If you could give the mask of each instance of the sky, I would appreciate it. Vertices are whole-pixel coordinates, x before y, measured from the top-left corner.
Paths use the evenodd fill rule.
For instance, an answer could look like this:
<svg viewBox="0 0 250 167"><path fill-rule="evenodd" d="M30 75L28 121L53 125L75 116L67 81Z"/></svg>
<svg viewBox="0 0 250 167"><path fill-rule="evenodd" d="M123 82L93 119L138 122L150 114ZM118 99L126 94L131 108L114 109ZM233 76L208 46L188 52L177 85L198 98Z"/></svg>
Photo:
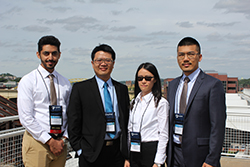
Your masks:
<svg viewBox="0 0 250 167"><path fill-rule="evenodd" d="M21 77L38 67L40 61L36 56L38 40L43 36L48 35L53 35L59 39L61 43L61 57L55 69L68 79L77 78L91 78L94 74L91 63L90 53L97 46L104 43L110 45L115 51L117 56L112 74L112 78L121 81L134 79L136 70L141 63L150 62L154 64L157 68L161 78L174 78L182 74L177 62L176 55L176 48L178 43L183 37L190 36L198 40L201 46L203 58L199 65L203 71L214 70L221 74L226 74L230 77L235 77L247 79L250 77L250 0L191 0L187 1L181 0L22 0L0 0L0 73L10 73L16 76Z"/></svg>

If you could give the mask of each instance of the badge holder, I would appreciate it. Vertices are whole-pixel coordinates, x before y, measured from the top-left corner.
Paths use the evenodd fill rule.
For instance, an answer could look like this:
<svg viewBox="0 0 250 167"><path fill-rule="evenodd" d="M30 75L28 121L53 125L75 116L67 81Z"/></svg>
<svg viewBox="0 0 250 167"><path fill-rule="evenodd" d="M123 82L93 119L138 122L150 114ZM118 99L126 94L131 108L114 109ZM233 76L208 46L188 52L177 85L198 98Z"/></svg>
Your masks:
<svg viewBox="0 0 250 167"><path fill-rule="evenodd" d="M136 152L140 152L141 150L141 136L139 132L130 132L131 144L130 151Z"/></svg>
<svg viewBox="0 0 250 167"><path fill-rule="evenodd" d="M61 127L63 122L62 117L62 106L58 105L51 105L49 106L50 120L50 133L54 139L53 135L54 136L58 137L57 136L62 133Z"/></svg>
<svg viewBox="0 0 250 167"><path fill-rule="evenodd" d="M115 124L116 126L115 121L115 113L113 112L105 112L106 122L106 132L111 133L115 133L116 131L116 127Z"/></svg>
<svg viewBox="0 0 250 167"><path fill-rule="evenodd" d="M175 116L175 126L174 133L178 135L182 135L183 131L184 116L184 114L180 114L176 113Z"/></svg>

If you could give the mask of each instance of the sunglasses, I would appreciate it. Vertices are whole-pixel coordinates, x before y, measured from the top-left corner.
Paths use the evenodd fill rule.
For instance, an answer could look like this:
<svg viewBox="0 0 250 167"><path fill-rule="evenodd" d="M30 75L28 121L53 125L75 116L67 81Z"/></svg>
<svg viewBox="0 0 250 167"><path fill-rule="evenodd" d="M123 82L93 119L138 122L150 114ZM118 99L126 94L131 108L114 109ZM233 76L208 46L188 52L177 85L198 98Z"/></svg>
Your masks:
<svg viewBox="0 0 250 167"><path fill-rule="evenodd" d="M144 79L147 81L151 81L152 77L153 78L155 77L147 76L143 77L139 76L137 78L138 81L142 81Z"/></svg>

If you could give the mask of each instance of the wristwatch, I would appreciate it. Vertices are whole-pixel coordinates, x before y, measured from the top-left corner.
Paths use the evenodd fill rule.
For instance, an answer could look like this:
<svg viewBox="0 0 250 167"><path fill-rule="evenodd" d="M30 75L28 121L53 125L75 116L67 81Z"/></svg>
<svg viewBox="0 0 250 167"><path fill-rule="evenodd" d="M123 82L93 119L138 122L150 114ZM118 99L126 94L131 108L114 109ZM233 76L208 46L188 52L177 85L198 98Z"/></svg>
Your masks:
<svg viewBox="0 0 250 167"><path fill-rule="evenodd" d="M156 167L161 167L161 164L157 163L154 163L158 166Z"/></svg>
<svg viewBox="0 0 250 167"><path fill-rule="evenodd" d="M62 136L61 141L62 139L65 145L68 141L68 139L63 137Z"/></svg>

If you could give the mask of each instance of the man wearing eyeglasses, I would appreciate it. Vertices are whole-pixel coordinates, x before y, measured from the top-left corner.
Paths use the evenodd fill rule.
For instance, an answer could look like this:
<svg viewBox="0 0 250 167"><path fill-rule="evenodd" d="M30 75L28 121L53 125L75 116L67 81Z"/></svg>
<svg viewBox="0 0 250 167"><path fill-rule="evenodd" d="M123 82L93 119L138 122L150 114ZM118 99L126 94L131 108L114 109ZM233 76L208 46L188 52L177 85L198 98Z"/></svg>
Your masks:
<svg viewBox="0 0 250 167"><path fill-rule="evenodd" d="M129 101L128 90L126 86L116 81L111 78L111 73L114 67L115 61L115 52L109 45L103 44L95 47L91 54L91 63L95 73L94 77L88 80L79 83L75 83L72 89L69 106L67 111L68 117L68 128L70 141L71 145L79 157L79 167L123 167L125 159L128 159L127 132L127 128L129 112Z"/></svg>
<svg viewBox="0 0 250 167"><path fill-rule="evenodd" d="M199 63L202 59L201 49L198 41L190 37L184 37L179 43L177 49L177 61L183 73L182 76L178 77L169 83L167 93L167 98L170 104L169 125L170 131L167 160L167 167L220 167L220 160L222 147L224 139L225 125L226 116L225 95L221 81L204 73L199 67Z"/></svg>

